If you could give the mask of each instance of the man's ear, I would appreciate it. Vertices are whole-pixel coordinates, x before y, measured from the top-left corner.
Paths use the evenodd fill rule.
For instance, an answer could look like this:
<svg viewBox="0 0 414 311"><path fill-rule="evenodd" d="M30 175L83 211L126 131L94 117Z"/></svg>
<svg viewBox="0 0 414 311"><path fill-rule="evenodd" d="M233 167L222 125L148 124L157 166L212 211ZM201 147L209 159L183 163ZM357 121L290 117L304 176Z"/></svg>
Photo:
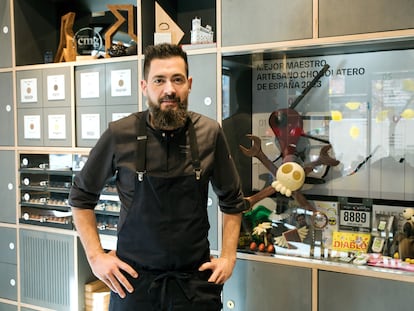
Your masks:
<svg viewBox="0 0 414 311"><path fill-rule="evenodd" d="M142 93L143 91L144 96L148 95L147 94L147 81L145 80L141 80L140 82Z"/></svg>
<svg viewBox="0 0 414 311"><path fill-rule="evenodd" d="M187 80L188 82L188 86L190 92L191 90L193 80L191 76L189 76Z"/></svg>

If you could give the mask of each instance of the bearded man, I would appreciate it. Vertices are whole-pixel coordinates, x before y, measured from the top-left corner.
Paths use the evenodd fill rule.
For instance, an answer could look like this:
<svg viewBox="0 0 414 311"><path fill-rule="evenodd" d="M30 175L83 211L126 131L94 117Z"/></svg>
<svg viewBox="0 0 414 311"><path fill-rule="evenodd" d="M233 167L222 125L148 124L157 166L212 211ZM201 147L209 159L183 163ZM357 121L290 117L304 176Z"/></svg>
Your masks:
<svg viewBox="0 0 414 311"><path fill-rule="evenodd" d="M218 122L194 112L188 111L188 99L193 80L189 77L187 56L180 46L167 44L146 47L145 51L144 72L141 88L147 100L148 109L111 123L92 150L83 169L75 176L69 199L75 225L93 273L111 288L110 311L141 310L150 311L175 310L188 311L193 310L218 311L222 309L221 293L224 282L230 278L236 262L236 251L240 230L241 214L247 207L244 203L240 180L234 164L222 129ZM117 232L117 249L108 253L102 247L97 230L94 209L99 199L100 194L108 179L115 177L121 208ZM223 239L221 253L217 258L211 257L208 237L209 223L207 211L208 191L210 182L218 198L220 209L223 213Z"/></svg>

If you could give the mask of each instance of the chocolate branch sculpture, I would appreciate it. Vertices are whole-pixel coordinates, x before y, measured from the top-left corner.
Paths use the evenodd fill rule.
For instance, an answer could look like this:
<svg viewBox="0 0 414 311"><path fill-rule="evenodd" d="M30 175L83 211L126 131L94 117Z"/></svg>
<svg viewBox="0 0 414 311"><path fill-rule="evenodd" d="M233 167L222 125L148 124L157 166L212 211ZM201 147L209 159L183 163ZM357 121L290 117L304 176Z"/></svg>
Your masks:
<svg viewBox="0 0 414 311"><path fill-rule="evenodd" d="M241 150L246 156L255 157L260 160L276 179L272 184L253 195L245 198L251 209L255 203L277 192L294 198L301 207L311 211L316 212L314 208L300 191L305 181L305 176L311 172L315 167L320 165L335 166L339 164L339 161L329 156L328 152L331 148L329 141L308 135L303 131L303 122L302 118L295 108L304 97L324 74L328 69L330 65L325 65L303 91L290 106L289 108L276 110L272 112L269 118L269 124L278 141L280 147L283 163L279 168L264 154L261 148L261 141L259 137L252 135L247 135L252 141L252 148L247 148L241 145L239 146ZM327 145L322 147L318 160L302 166L297 154L296 146L300 137L305 137L326 143Z"/></svg>

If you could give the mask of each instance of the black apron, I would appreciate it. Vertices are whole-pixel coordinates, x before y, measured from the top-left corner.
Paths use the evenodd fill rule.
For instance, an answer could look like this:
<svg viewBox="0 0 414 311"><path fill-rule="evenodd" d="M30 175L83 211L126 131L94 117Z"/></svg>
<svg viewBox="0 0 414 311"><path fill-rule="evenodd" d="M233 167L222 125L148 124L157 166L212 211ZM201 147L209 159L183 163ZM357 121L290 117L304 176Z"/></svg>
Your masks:
<svg viewBox="0 0 414 311"><path fill-rule="evenodd" d="M197 271L201 264L210 260L208 235L209 225L207 212L208 180L201 178L200 162L194 128L190 118L187 122L194 173L190 175L167 178L156 177L146 173L145 167L146 144L146 115L137 125L138 134L137 138L138 154L143 155L137 157L137 169L134 198L118 231L117 255L140 273L138 279L128 278L135 289L134 293L129 295L124 299L119 298L117 294L111 293L111 310L152 310L156 311L171 310L204 310L208 311L221 309L220 295L222 286L206 282L211 272L203 273ZM202 308L206 303L211 305L205 309Z"/></svg>

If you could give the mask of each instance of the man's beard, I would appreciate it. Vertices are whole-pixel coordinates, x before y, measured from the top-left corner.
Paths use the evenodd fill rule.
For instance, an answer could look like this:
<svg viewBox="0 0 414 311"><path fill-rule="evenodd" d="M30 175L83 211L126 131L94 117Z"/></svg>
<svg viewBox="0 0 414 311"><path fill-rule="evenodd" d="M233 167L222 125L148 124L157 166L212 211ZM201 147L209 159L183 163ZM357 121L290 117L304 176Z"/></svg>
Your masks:
<svg viewBox="0 0 414 311"><path fill-rule="evenodd" d="M161 100L157 105L149 100L148 101L149 110L151 113L151 122L154 127L158 129L165 130L171 130L179 128L184 126L186 122L188 114L187 109L188 103L187 105L187 100L181 101L177 97L177 109L168 108L165 110L161 110L160 105L161 107Z"/></svg>

